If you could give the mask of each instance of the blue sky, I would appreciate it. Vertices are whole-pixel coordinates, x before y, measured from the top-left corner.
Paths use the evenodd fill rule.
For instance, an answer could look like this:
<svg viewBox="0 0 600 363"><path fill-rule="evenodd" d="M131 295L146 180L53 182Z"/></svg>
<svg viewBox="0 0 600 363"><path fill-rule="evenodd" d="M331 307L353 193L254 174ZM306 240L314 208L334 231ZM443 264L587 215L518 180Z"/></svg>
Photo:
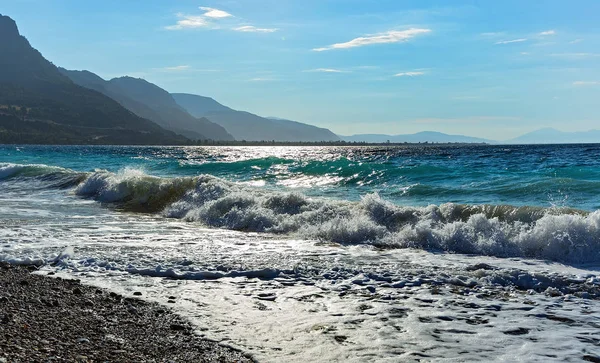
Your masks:
<svg viewBox="0 0 600 363"><path fill-rule="evenodd" d="M577 131L600 127L600 1L530 1L274 0L172 0L85 1L75 0L0 0L0 12L15 18L23 35L53 63L71 69L87 69L107 78L128 75L143 78L173 92L188 92L212 97L229 106L266 116L276 116L327 127L339 134L370 133L407 133L430 130L503 140L543 127Z"/></svg>

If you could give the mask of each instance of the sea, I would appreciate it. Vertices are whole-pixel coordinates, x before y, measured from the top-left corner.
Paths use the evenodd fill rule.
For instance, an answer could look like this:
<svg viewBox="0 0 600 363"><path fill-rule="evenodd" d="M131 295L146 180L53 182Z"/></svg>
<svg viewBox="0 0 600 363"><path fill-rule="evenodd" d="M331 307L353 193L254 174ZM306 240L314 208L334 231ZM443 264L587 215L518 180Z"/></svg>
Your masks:
<svg viewBox="0 0 600 363"><path fill-rule="evenodd" d="M0 145L0 261L38 265L39 273L80 279L85 283L164 304L192 321L200 335L247 352L260 362L303 362L522 361L531 362L600 360L600 145L406 145L395 146L259 146L235 147L43 146Z"/></svg>

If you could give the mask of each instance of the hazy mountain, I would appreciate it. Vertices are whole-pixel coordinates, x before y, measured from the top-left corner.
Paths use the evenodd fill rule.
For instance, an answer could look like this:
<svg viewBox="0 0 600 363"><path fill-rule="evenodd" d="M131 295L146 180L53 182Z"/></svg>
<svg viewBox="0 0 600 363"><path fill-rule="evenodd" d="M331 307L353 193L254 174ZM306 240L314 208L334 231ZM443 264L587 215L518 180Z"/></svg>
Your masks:
<svg viewBox="0 0 600 363"><path fill-rule="evenodd" d="M544 128L523 135L505 142L509 144L553 144L576 143L600 143L600 130L591 130L583 132L564 132L551 128Z"/></svg>
<svg viewBox="0 0 600 363"><path fill-rule="evenodd" d="M165 128L194 139L233 140L232 136L222 127L204 118L195 118L177 104L171 95L165 90L145 80L128 77L115 78L107 81L89 71L73 71L60 68L61 72L67 76L75 83L81 86L96 90L114 99L127 109L139 116L153 121Z"/></svg>
<svg viewBox="0 0 600 363"><path fill-rule="evenodd" d="M98 92L76 85L30 45L26 38L20 35L15 22L9 17L0 15L0 143L39 143L124 144L172 144L187 143L187 139L164 129L152 122L135 115L110 98Z"/></svg>
<svg viewBox="0 0 600 363"><path fill-rule="evenodd" d="M341 136L343 140L351 142L359 142L382 143L390 142L393 143L417 143L421 142L448 143L494 143L494 141L485 139L460 135L451 135L438 132L424 131L413 134L396 135L374 134L360 134L349 136Z"/></svg>
<svg viewBox="0 0 600 363"><path fill-rule="evenodd" d="M235 111L230 108L221 104L210 97L206 97L193 94L177 93L171 93L177 103L185 109L191 114L196 116L214 112Z"/></svg>
<svg viewBox="0 0 600 363"><path fill-rule="evenodd" d="M274 140L279 141L303 141L307 142L322 141L338 141L339 137L327 129L293 121L278 119L270 119L247 112L234 110L217 102L211 98L189 94L174 93L173 96L177 103L194 116L199 117L205 117L222 126L234 136L237 140L258 141Z"/></svg>

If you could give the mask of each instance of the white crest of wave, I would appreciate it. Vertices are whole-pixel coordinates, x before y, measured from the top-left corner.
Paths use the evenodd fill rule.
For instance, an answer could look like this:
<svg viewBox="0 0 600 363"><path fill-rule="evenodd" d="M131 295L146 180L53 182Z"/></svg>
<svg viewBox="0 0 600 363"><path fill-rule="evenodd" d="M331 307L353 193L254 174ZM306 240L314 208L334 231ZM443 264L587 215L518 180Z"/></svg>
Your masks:
<svg viewBox="0 0 600 363"><path fill-rule="evenodd" d="M383 200L376 194L365 195L360 201L343 201L309 197L296 192L282 192L230 182L208 175L183 178L161 178L149 176L137 169L125 169L118 173L99 171L93 173L75 189L78 195L93 197L100 201L121 203L133 210L159 211L166 217L196 221L208 226L245 231L291 234L298 237L349 244L368 244L390 248L427 248L459 253L480 254L504 257L515 256L540 258L573 263L600 261L600 210L590 214L569 212L565 210L502 206L466 206L449 203L424 207L403 207Z"/></svg>
<svg viewBox="0 0 600 363"><path fill-rule="evenodd" d="M193 186L194 182L193 178L161 178L147 175L141 169L127 168L115 173L100 170L91 174L81 183L75 188L75 193L81 196L92 197L99 201L109 203L119 203L126 204L130 209L134 210L157 211L163 209L167 204L176 200L187 190Z"/></svg>
<svg viewBox="0 0 600 363"><path fill-rule="evenodd" d="M587 215L562 214L558 215L548 214L531 223L501 221L497 218L488 218L483 214L476 214L469 217L467 221L456 221L449 223L438 223L425 219L414 225L405 226L397 232L387 235L381 242L391 247L406 247L436 249L460 253L491 255L503 257L517 256L537 258L568 262L600 262L600 210Z"/></svg>

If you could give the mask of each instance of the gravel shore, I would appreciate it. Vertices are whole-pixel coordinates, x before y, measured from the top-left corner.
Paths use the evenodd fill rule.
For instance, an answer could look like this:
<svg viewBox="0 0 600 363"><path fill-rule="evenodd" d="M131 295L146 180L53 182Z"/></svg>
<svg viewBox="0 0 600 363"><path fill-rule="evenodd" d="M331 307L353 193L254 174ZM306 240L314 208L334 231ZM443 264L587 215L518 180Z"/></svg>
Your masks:
<svg viewBox="0 0 600 363"><path fill-rule="evenodd" d="M0 264L0 363L21 362L254 362L251 358L238 351L201 338L194 333L194 328L184 319L162 306L137 299L125 298L114 293L81 284L78 280L70 280L40 276L29 273L36 268Z"/></svg>

